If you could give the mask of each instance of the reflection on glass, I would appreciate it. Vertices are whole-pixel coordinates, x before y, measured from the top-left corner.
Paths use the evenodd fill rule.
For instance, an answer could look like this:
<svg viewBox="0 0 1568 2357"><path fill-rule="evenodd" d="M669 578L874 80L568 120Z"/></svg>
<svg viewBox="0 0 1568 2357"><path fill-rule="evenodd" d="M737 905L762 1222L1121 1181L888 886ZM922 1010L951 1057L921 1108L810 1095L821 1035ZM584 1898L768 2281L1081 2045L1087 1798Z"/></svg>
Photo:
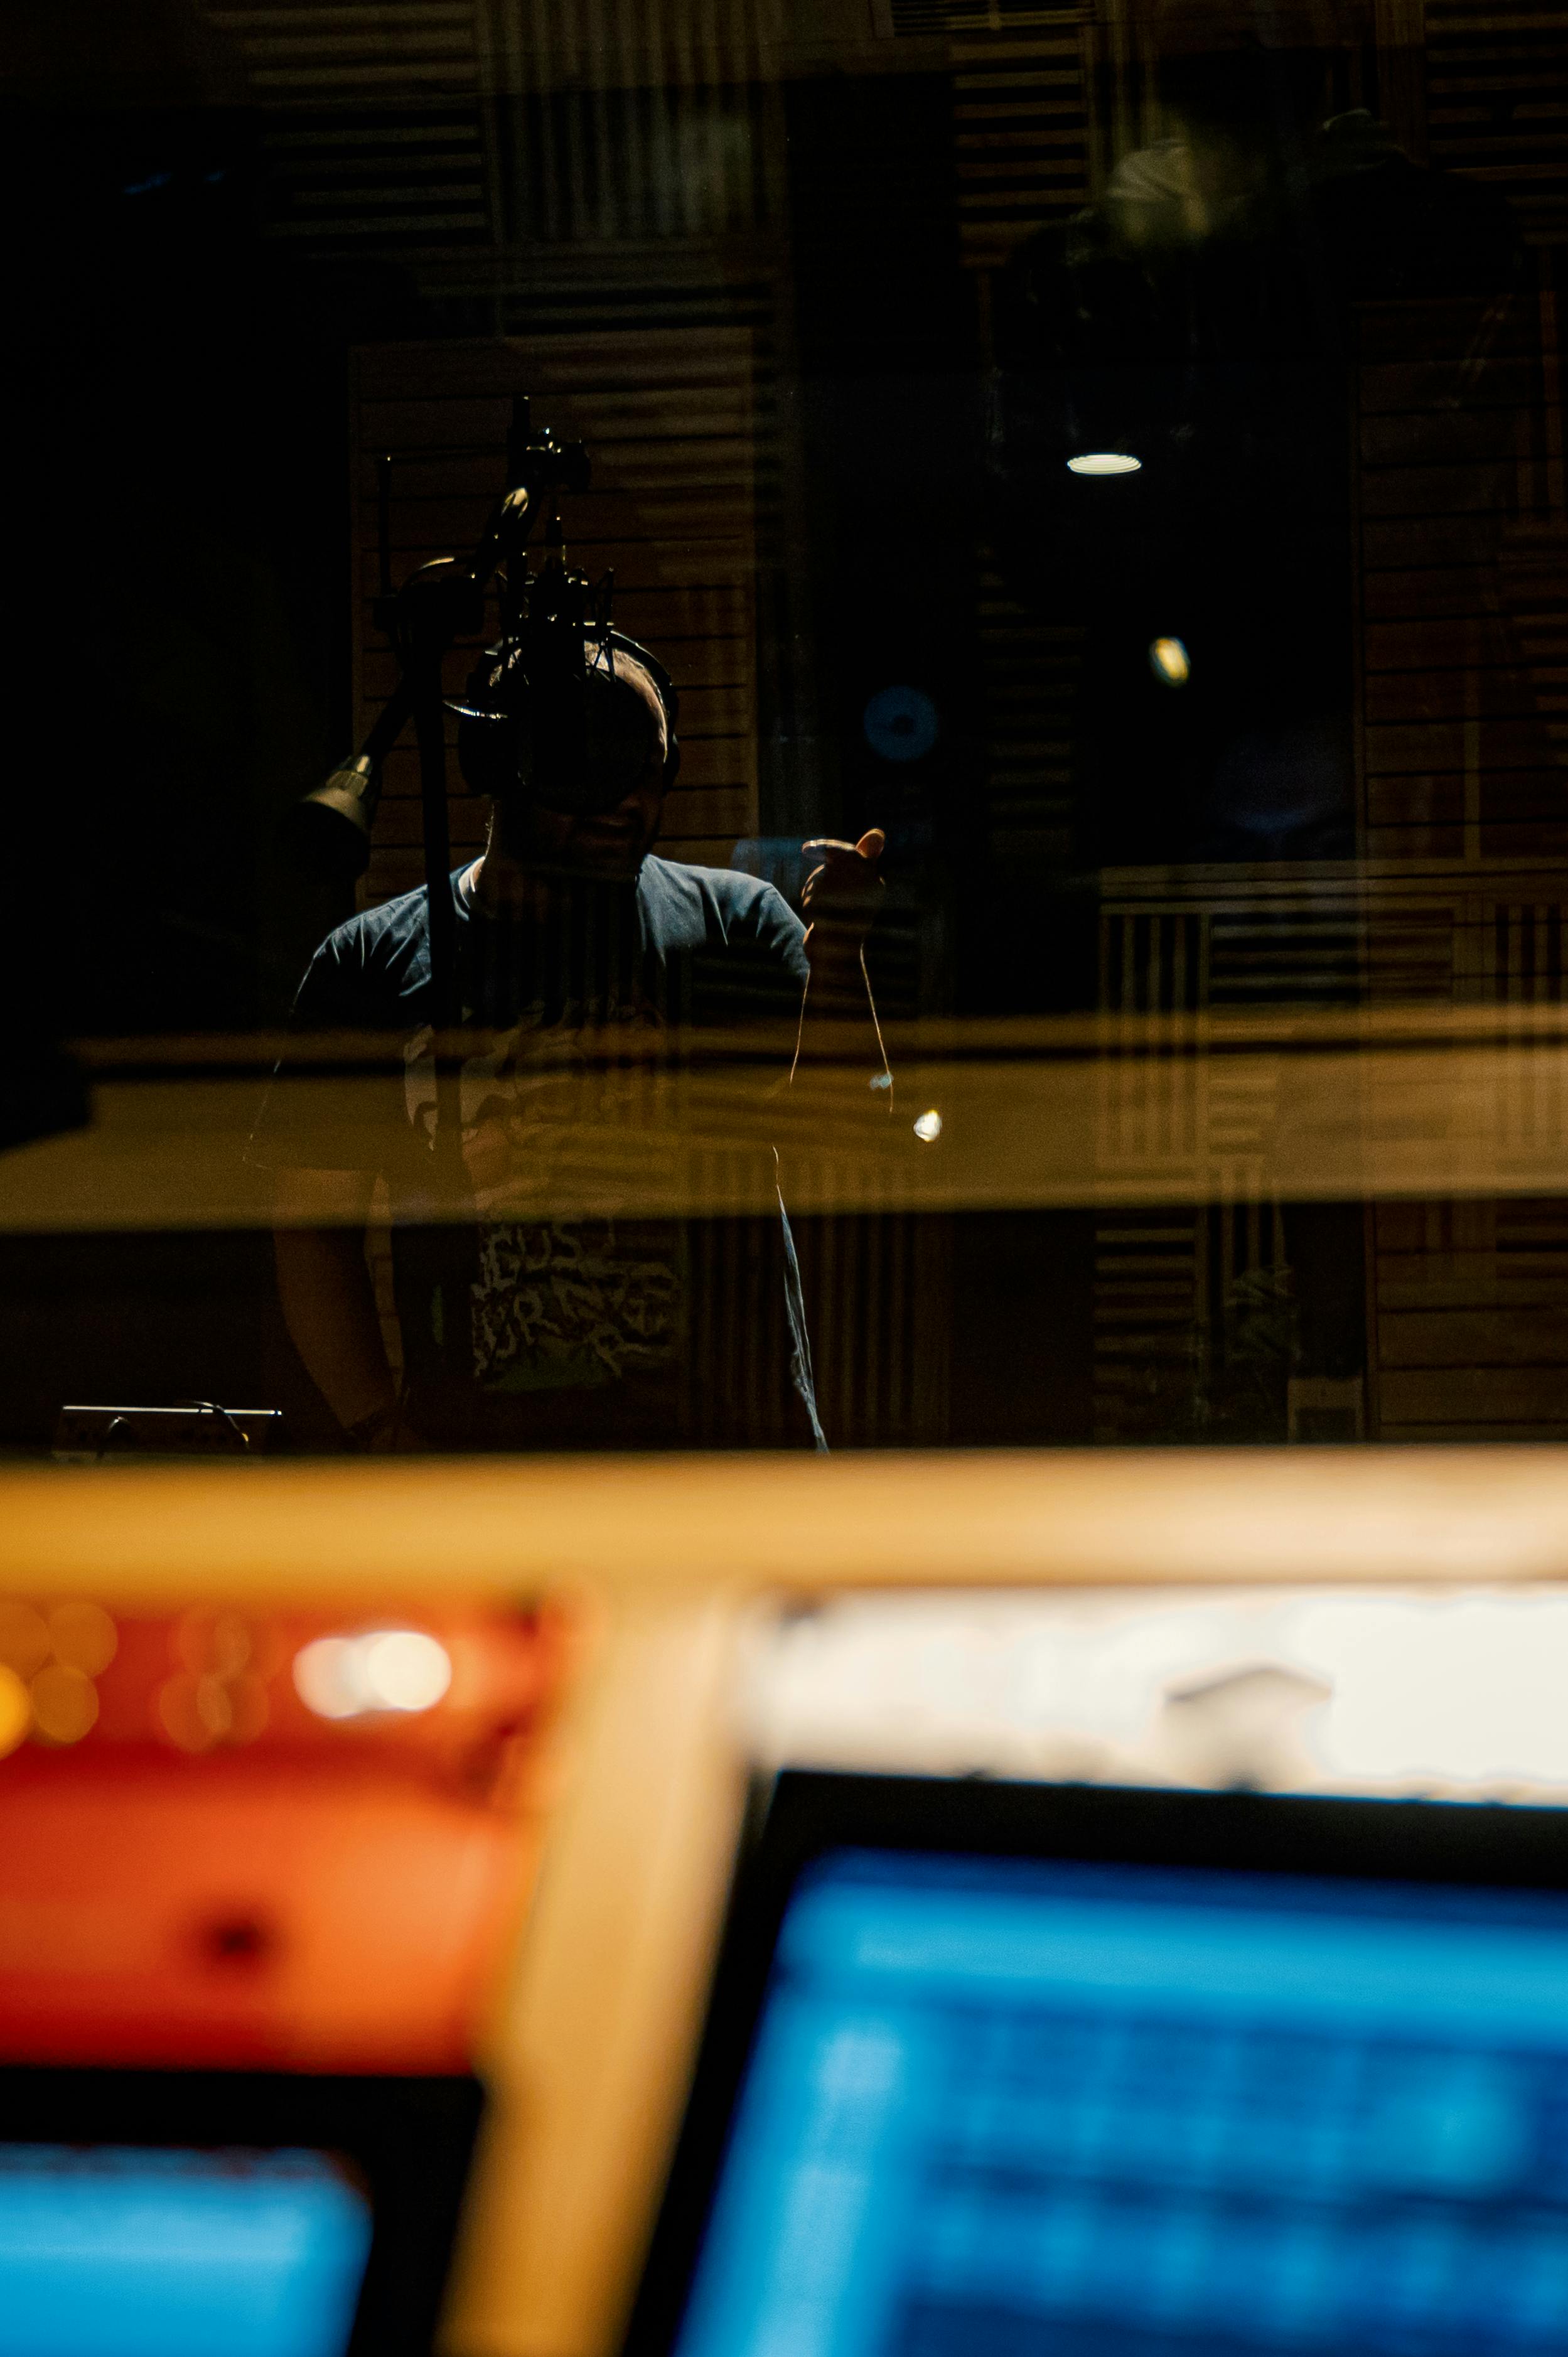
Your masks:
<svg viewBox="0 0 1568 2357"><path fill-rule="evenodd" d="M34 273L16 370L29 480L85 482L103 447L102 352L114 351L113 534L134 565L68 661L55 624L103 572L104 515L39 529L37 660L79 801L22 796L13 820L16 1042L0 1113L0 1448L48 1450L68 1403L92 1453L277 1446L319 1450L1315 1443L1568 1438L1563 1019L1568 888L1562 714L1568 591L1563 365L1565 40L1552 10L1378 6L1362 0L1122 0L1037 16L904 1L672 13L647 40L595 0L564 48L516 0L484 10L434 65L412 24L374 58L344 17L279 24L175 0L156 11L24 9L7 158ZM289 864L311 792L338 850L311 875ZM57 1679L51 1722L91 1741L84 1695ZM1380 1051L1419 1019L1432 1061Z"/></svg>

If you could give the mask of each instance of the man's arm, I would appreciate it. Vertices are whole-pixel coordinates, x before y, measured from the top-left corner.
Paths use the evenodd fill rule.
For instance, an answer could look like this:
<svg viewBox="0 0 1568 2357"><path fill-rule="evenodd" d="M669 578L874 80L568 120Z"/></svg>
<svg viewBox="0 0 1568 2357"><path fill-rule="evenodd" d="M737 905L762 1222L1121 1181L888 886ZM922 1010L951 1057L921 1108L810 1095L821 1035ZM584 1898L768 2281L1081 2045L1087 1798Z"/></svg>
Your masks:
<svg viewBox="0 0 1568 2357"><path fill-rule="evenodd" d="M383 1415L387 1440L392 1437L398 1394L386 1355L365 1248L365 1230L373 1183L371 1173L283 1168L276 1172L274 1189L274 1254L280 1300L288 1331L307 1371L345 1431Z"/></svg>

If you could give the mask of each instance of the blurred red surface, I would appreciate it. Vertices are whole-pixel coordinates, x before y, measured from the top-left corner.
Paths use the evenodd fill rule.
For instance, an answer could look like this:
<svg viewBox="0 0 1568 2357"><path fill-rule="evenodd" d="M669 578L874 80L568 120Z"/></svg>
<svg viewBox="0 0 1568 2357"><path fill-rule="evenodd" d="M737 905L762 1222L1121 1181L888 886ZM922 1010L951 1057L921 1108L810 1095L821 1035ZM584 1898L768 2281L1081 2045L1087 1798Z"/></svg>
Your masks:
<svg viewBox="0 0 1568 2357"><path fill-rule="evenodd" d="M559 1620L478 1613L456 1617L206 1614L117 1622L113 1659L95 1671L84 1703L92 1617L50 1617L59 1651L40 1661L39 1615L12 1602L0 1609L0 1659L35 1698L31 1731L0 1763L0 2060L433 2072L467 2068L532 1864L537 1738L559 1683L566 1634ZM306 1707L293 1684L294 1659L313 1639L381 1626L418 1627L444 1645L453 1665L449 1690L431 1709L323 1720ZM96 1717L75 1740L49 1740L50 1713L69 1732L96 1701Z"/></svg>

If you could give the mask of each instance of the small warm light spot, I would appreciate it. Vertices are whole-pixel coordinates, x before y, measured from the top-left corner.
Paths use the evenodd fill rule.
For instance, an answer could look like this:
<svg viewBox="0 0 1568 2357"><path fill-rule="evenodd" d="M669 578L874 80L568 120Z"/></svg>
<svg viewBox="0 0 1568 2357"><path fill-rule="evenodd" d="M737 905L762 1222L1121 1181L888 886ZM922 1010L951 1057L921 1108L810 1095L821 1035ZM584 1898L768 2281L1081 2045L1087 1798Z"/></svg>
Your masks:
<svg viewBox="0 0 1568 2357"><path fill-rule="evenodd" d="M942 1134L943 1123L940 1112L933 1108L924 1112L914 1120L913 1127L915 1135L922 1143L935 1142Z"/></svg>
<svg viewBox="0 0 1568 2357"><path fill-rule="evenodd" d="M90 1732L99 1715L99 1699L93 1682L79 1669L53 1663L38 1672L31 1684L31 1706L36 1733L48 1743L66 1747L81 1740Z"/></svg>
<svg viewBox="0 0 1568 2357"><path fill-rule="evenodd" d="M17 1749L27 1735L31 1723L32 1710L27 1688L19 1675L7 1665L0 1664L0 1758Z"/></svg>
<svg viewBox="0 0 1568 2357"><path fill-rule="evenodd" d="M177 1673L167 1679L158 1692L156 1703L157 1717L166 1736L180 1749L191 1752L205 1752L231 1735L234 1713L230 1690L220 1677Z"/></svg>
<svg viewBox="0 0 1568 2357"><path fill-rule="evenodd" d="M229 1736L232 1724L232 1706L228 1687L220 1677L209 1675L193 1680L193 1706L196 1717L214 1741Z"/></svg>
<svg viewBox="0 0 1568 2357"><path fill-rule="evenodd" d="M245 1674L233 1680L227 1690L231 1719L228 1740L239 1746L255 1740L264 1730L269 1716L269 1705L264 1683L259 1676Z"/></svg>
<svg viewBox="0 0 1568 2357"><path fill-rule="evenodd" d="M24 1681L29 1679L49 1657L51 1647L48 1627L41 1613L29 1605L16 1599L0 1598L0 1663Z"/></svg>
<svg viewBox="0 0 1568 2357"><path fill-rule="evenodd" d="M48 1633L56 1661L91 1678L101 1674L113 1661L118 1642L115 1626L108 1612L88 1601L67 1601L50 1609L48 1621Z"/></svg>
<svg viewBox="0 0 1568 2357"><path fill-rule="evenodd" d="M294 1682L303 1702L317 1716L337 1720L379 1712L417 1713L433 1707L446 1694L451 1683L451 1659L439 1641L423 1631L393 1629L367 1631L352 1637L328 1637L302 1648L294 1663Z"/></svg>
<svg viewBox="0 0 1568 2357"><path fill-rule="evenodd" d="M159 1689L156 1700L156 1712L158 1724L170 1741L183 1750L200 1751L209 1749L216 1738L204 1722L197 1698L198 1681L185 1673L169 1677Z"/></svg>
<svg viewBox="0 0 1568 2357"><path fill-rule="evenodd" d="M1152 642L1149 651L1150 666L1155 677L1172 687L1185 685L1190 675L1190 660L1185 644L1179 638L1159 637Z"/></svg>
<svg viewBox="0 0 1568 2357"><path fill-rule="evenodd" d="M175 1633L175 1650L185 1667L195 1676L234 1677L250 1665L252 1652L252 1634L246 1621L230 1611L196 1611L185 1615Z"/></svg>
<svg viewBox="0 0 1568 2357"><path fill-rule="evenodd" d="M1142 460L1129 453L1112 451L1096 451L1078 454L1067 460L1069 470L1081 476L1095 477L1121 476L1141 471Z"/></svg>

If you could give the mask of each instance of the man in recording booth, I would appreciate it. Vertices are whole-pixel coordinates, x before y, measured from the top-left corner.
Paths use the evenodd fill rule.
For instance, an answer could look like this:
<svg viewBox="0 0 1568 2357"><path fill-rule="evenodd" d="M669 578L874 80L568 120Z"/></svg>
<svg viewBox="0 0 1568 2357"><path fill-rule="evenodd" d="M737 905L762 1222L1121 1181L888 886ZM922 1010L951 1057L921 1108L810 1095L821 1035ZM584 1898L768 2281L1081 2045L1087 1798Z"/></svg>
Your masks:
<svg viewBox="0 0 1568 2357"><path fill-rule="evenodd" d="M292 1022L302 1030L394 1030L404 1042L399 1097L376 1168L335 1168L274 1088L252 1152L276 1168L276 1265L283 1310L297 1351L351 1445L365 1449L824 1444L817 1416L797 1263L785 1216L708 1224L641 1216L508 1218L508 1175L562 1146L562 1079L570 1090L574 1040L586 1029L749 1023L780 1015L780 1047L813 1022L838 1018L838 1045L881 1060L860 950L878 896L882 834L809 846L821 859L805 889L809 931L772 886L741 874L676 865L653 854L677 759L674 691L654 659L625 640L586 666L584 766L589 791L552 808L548 783L518 774L528 682L499 649L475 676L458 751L468 782L493 798L485 854L453 877L461 1020L482 1034L460 1074L462 1157L476 1217L455 1230L398 1220L401 1186L438 1145L440 1093L429 1045L429 907L422 888L339 925L315 954L298 993ZM387 1181L403 1384L390 1366L364 1243L376 1178Z"/></svg>

